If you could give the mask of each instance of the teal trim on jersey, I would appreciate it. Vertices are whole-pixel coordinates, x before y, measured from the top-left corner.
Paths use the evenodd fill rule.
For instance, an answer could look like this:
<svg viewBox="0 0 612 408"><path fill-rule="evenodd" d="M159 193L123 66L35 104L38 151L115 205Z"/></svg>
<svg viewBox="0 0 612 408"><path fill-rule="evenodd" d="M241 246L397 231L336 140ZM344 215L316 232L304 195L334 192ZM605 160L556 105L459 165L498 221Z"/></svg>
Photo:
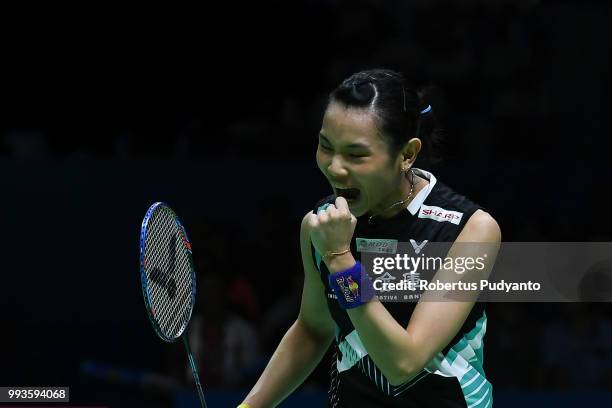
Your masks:
<svg viewBox="0 0 612 408"><path fill-rule="evenodd" d="M485 380L481 387L476 390L471 394L465 396L468 404L468 408L484 408L488 406L492 403L492 387L490 383Z"/></svg>
<svg viewBox="0 0 612 408"><path fill-rule="evenodd" d="M486 331L486 323L487 321L486 314L483 310L483 315L476 323L475 327L460 340L449 352L446 357L446 360L452 365L457 357L460 356L473 366L483 377L485 375L483 368L484 359L483 350L483 338Z"/></svg>
<svg viewBox="0 0 612 408"><path fill-rule="evenodd" d="M483 368L483 340L487 324L487 317L484 311L481 318L477 321L473 329L462 337L446 354L438 353L426 368L427 372L448 377L455 377L459 382L466 402L469 408L483 408L491 406L492 402L492 385L486 378Z"/></svg>
<svg viewBox="0 0 612 408"><path fill-rule="evenodd" d="M474 389L473 384L478 384L478 381L481 377L476 369L470 367L470 369L466 372L462 378L461 384L463 391L469 393Z"/></svg>
<svg viewBox="0 0 612 408"><path fill-rule="evenodd" d="M359 336L357 331L353 330L345 339L338 343L338 348L343 360L336 360L336 368L339 373L349 370L356 365L360 368L363 374L370 379L377 388L388 396L396 397L405 392L430 373L425 370L422 370L414 376L404 383L396 386L391 385L380 369L376 365L369 355Z"/></svg>
<svg viewBox="0 0 612 408"><path fill-rule="evenodd" d="M465 397L467 399L476 393L486 384L489 382L481 376L477 375L472 378L471 383L467 383L461 386Z"/></svg>
<svg viewBox="0 0 612 408"><path fill-rule="evenodd" d="M338 344L338 348L341 352L342 356L342 360L337 361L337 367L339 373L350 369L363 358L368 355L368 353L359 336L356 330L354 330L349 334Z"/></svg>
<svg viewBox="0 0 612 408"><path fill-rule="evenodd" d="M452 367L458 367L467 363L468 370L460 377L460 384L469 408L484 407L491 404L492 400L492 385L486 378L483 367L483 338L486 331L487 319L486 313L483 311L482 317L476 322L475 327L450 349L444 360Z"/></svg>

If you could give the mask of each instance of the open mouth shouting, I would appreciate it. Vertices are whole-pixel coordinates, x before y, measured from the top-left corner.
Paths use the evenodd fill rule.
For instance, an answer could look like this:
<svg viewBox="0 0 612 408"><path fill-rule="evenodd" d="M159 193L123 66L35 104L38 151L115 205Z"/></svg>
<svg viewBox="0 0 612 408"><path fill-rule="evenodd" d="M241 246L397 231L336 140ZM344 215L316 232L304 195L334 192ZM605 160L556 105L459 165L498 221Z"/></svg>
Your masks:
<svg viewBox="0 0 612 408"><path fill-rule="evenodd" d="M348 203L352 203L358 200L361 194L359 189L355 188L341 188L335 187L336 193L337 196L341 196L345 198L346 199Z"/></svg>

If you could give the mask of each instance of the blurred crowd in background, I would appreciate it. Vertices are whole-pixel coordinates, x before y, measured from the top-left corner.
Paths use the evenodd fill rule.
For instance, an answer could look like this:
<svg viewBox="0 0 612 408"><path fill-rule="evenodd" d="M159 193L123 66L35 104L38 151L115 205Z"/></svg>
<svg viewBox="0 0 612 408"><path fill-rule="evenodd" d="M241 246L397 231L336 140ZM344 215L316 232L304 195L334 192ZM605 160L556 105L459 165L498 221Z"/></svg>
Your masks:
<svg viewBox="0 0 612 408"><path fill-rule="evenodd" d="M401 70L414 85L429 87L433 109L448 131L441 173L466 172L454 188L488 207L500 221L505 241L610 241L609 220L580 218L576 213L601 214L603 199L609 195L609 168L602 172L611 143L607 133L605 91L610 85L610 7L593 2L549 2L534 0L389 1L303 1L273 4L274 13L248 14L258 6L248 5L225 26L216 30L189 20L169 44L156 37L152 46L131 39L110 64L108 50L100 46L104 39L94 39L95 51L84 49L78 59L81 69L50 68L42 79L31 69L14 88L8 109L0 124L0 159L5 160L222 160L248 169L249 161L314 161L316 139L328 92L351 73L365 68L384 67ZM248 388L255 382L283 334L298 314L302 280L298 236L301 215L292 211L285 197L288 186L279 186L278 196L257 197L256 228L247 228L235 219L205 216L189 226L200 283L191 336L193 348L203 369L202 380L209 388ZM485 370L496 388L528 390L612 389L612 311L607 304L493 304L488 305L489 327L485 342ZM182 382L188 381L189 370L182 355L170 354L165 372ZM479 163L501 167L499 185L480 185L475 171L488 172ZM307 385L326 389L330 355L326 357ZM512 196L515 202L532 205L536 213L504 206ZM157 64L156 47L166 52L178 47L166 60ZM71 53L67 49L58 51L60 61ZM303 203L306 212L315 203ZM254 266L245 268L245 258Z"/></svg>
<svg viewBox="0 0 612 408"><path fill-rule="evenodd" d="M57 49L43 51L45 38L32 46L58 65L43 66L26 50L14 58L19 81L6 81L11 98L3 124L1 146L3 156L22 157L225 159L229 158L292 159L312 158L313 146L328 92L350 74L364 68L386 67L402 71L413 85L429 87L434 110L451 135L445 146L449 156L464 159L544 159L543 152L553 156L568 147L558 142L574 134L584 142L593 141L604 124L602 100L610 80L608 72L610 57L606 13L609 8L588 2L548 4L538 0L454 1L371 1L313 0L263 6L243 5L243 12L233 16L221 30L189 20L171 33L150 33L149 41L137 41L119 23L115 37L93 34L87 47L76 49L59 34ZM577 157L592 150L580 145L573 147Z"/></svg>

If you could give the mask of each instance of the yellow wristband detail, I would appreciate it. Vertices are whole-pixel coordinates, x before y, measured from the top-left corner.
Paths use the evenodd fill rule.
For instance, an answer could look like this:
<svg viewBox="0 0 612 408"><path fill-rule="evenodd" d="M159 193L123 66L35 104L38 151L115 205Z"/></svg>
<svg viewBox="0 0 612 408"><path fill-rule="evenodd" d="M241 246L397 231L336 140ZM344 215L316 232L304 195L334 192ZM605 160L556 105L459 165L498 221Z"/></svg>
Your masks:
<svg viewBox="0 0 612 408"><path fill-rule="evenodd" d="M246 403L242 403L236 408L251 408L250 404Z"/></svg>

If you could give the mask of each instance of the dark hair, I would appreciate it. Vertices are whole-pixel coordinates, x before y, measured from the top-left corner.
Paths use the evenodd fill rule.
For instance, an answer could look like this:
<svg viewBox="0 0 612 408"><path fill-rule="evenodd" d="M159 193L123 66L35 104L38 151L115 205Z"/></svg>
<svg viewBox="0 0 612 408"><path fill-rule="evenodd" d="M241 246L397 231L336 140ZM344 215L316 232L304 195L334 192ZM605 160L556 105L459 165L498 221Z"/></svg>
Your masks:
<svg viewBox="0 0 612 408"><path fill-rule="evenodd" d="M328 103L337 102L347 107L370 108L375 116L376 125L383 135L389 139L390 153L395 156L412 137L417 137L421 139L423 146L418 158L419 163L433 164L439 161L437 148L441 139L442 133L434 114L433 108L424 113L420 113L427 109L430 104L426 99L425 90L417 90L407 86L403 74L387 69L374 69L358 72L346 79L334 90L330 94Z"/></svg>

